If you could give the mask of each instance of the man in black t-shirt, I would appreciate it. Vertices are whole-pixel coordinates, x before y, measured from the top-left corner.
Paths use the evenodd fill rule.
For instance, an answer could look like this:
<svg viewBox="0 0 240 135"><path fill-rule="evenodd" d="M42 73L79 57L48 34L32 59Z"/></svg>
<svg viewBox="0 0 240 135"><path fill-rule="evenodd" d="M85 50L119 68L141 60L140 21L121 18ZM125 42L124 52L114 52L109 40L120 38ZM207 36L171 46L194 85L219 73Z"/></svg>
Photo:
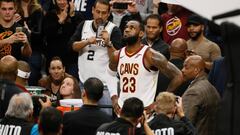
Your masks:
<svg viewBox="0 0 240 135"><path fill-rule="evenodd" d="M14 1L8 0L2 0L0 3L0 58L7 55L13 55L15 58L20 59L23 55L24 57L28 57L31 55L32 51L29 41L28 42L27 30L20 25L16 23L15 22L14 15L16 11L16 4Z"/></svg>

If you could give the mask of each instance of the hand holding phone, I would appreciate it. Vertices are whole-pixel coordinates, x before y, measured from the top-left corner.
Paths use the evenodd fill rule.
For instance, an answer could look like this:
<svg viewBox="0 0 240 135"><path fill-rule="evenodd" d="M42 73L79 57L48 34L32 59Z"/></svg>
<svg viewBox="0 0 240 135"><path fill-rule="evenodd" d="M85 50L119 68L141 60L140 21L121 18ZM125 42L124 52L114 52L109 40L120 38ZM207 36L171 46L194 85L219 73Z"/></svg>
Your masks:
<svg viewBox="0 0 240 135"><path fill-rule="evenodd" d="M128 9L128 3L118 2L114 2L113 5L113 9Z"/></svg>

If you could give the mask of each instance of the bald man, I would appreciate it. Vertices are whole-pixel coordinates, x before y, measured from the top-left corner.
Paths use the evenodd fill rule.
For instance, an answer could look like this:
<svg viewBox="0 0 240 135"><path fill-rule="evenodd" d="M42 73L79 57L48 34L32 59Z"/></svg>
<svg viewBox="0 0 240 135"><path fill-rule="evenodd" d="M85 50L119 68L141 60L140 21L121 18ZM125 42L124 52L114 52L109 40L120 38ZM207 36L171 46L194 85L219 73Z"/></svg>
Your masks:
<svg viewBox="0 0 240 135"><path fill-rule="evenodd" d="M178 39L173 40L170 46L169 45L170 59L169 61L174 64L177 68L181 70L183 66L183 63L186 57L185 53L187 49L187 45L185 40L181 38L176 38ZM158 81L157 90L155 97L161 92L166 90L170 81L170 79L162 73L160 72L158 77ZM179 96L183 96L182 95L186 89L189 84L187 81L186 83L184 83L179 87L177 89L174 93Z"/></svg>
<svg viewBox="0 0 240 135"><path fill-rule="evenodd" d="M170 51L170 59L180 59L184 60L186 57L187 45L186 40L185 40L181 38L175 38L177 39L173 40L171 44L169 49Z"/></svg>
<svg viewBox="0 0 240 135"><path fill-rule="evenodd" d="M184 93L182 97L183 101L183 105L184 111L187 117L190 119L197 129L198 135L214 135L215 133L216 119L216 114L218 107L220 99L220 97L217 91L214 86L213 87L209 81L208 82L207 76L204 69L205 67L205 63L201 56L196 55L192 55L187 58L184 62L184 66L182 70L183 75L184 79L189 80L193 79L193 80L186 91Z"/></svg>
<svg viewBox="0 0 240 135"><path fill-rule="evenodd" d="M177 67L181 69L183 64L183 60L184 61L186 57L187 45L186 40L185 40L181 38L175 38L177 39L173 40L169 49L170 51L170 61L176 65ZM178 61L182 61L179 63L181 63L181 67L179 64L177 66L176 64L180 62L176 62Z"/></svg>
<svg viewBox="0 0 240 135"><path fill-rule="evenodd" d="M0 79L5 79L9 80L14 81L16 80L17 70L18 64L16 58L10 55L9 55L2 57L0 61Z"/></svg>
<svg viewBox="0 0 240 135"><path fill-rule="evenodd" d="M18 93L23 92L16 86L15 82L17 74L18 63L17 62L16 58L10 55L6 55L0 59L0 119L3 118L8 106L10 100L13 95Z"/></svg>

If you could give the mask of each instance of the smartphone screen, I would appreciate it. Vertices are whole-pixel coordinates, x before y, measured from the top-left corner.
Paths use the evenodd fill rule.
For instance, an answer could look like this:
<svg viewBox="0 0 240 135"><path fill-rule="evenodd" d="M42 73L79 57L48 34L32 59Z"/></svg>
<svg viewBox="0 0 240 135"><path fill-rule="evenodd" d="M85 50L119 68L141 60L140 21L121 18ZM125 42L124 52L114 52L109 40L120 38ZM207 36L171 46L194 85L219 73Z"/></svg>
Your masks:
<svg viewBox="0 0 240 135"><path fill-rule="evenodd" d="M22 32L22 27L16 27L16 32Z"/></svg>
<svg viewBox="0 0 240 135"><path fill-rule="evenodd" d="M124 3L114 2L113 5L113 9L128 9L128 3Z"/></svg>

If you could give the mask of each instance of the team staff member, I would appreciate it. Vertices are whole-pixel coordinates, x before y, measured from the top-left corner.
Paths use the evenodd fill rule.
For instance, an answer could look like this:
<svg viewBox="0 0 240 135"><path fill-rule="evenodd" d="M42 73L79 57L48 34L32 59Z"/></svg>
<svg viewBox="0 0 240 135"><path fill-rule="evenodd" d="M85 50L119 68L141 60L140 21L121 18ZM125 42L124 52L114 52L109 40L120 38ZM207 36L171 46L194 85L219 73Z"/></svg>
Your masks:
<svg viewBox="0 0 240 135"><path fill-rule="evenodd" d="M115 51L110 60L109 69L109 73L114 74L113 70L114 71L118 71L120 78L120 93L119 100L117 95L112 96L113 106L116 113L119 113L120 108L125 100L131 97L137 97L144 102L144 106L149 112L153 103L156 90L158 70L159 70L168 77L171 78L167 91L174 91L182 82L182 75L179 69L167 60L162 54L155 51L147 46L141 45L141 39L144 34L144 26L138 21L133 20L128 22L124 31L124 40L127 46L123 48L119 51Z"/></svg>
<svg viewBox="0 0 240 135"><path fill-rule="evenodd" d="M120 30L116 25L111 22L107 20L110 14L110 5L108 0L96 0L92 9L93 20L87 20L80 24L71 39L70 42L74 51L79 52L78 62L79 76L81 82L85 82L88 78L93 77L99 78L104 84L106 88L105 89L103 98L99 102L103 104L111 105L111 101L110 96L108 91L117 90L117 81L116 77L113 77L105 73L109 62L109 53L113 51L115 47L117 49L121 48L121 34ZM98 34L102 37L96 38L97 29L98 29L100 25L104 25L104 30ZM107 110L108 113L111 114L112 110ZM109 85L107 85L107 82L111 82Z"/></svg>
<svg viewBox="0 0 240 135"><path fill-rule="evenodd" d="M215 135L216 131L217 119L217 114L220 102L220 96L215 87L208 81L206 72L205 71L205 63L202 57L198 55L194 55L186 58L184 62L184 66L182 70L183 76L185 80L192 80L191 83L184 93L182 97L183 101L183 108L187 117L189 118L192 123L196 126L198 135Z"/></svg>

